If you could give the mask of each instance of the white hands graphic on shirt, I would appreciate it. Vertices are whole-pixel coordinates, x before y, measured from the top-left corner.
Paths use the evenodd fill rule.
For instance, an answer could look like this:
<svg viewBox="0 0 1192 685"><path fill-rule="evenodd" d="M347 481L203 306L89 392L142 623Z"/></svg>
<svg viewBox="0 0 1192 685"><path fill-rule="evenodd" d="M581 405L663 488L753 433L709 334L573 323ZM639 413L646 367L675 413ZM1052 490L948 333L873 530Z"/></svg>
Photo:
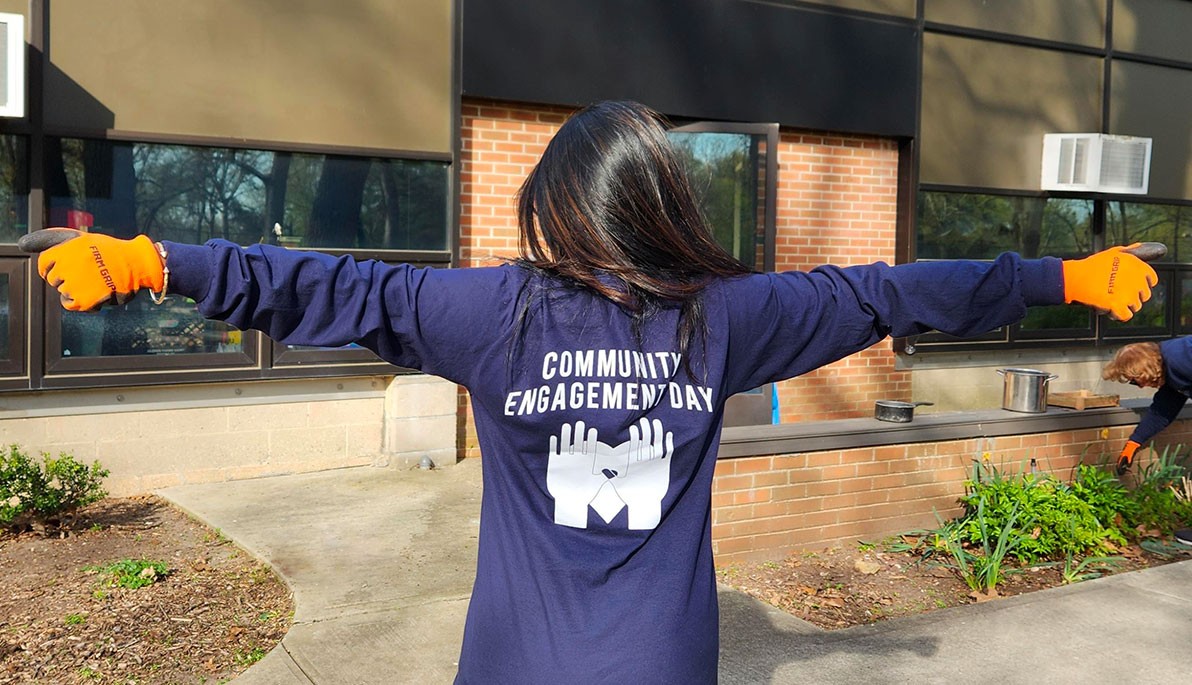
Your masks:
<svg viewBox="0 0 1192 685"><path fill-rule="evenodd" d="M586 529L588 507L592 506L606 522L610 522L623 508L628 507L628 529L650 530L658 525L661 515L661 501L669 487L670 459L673 453L673 432L664 432L661 421L644 419L630 428L630 440L614 447L599 441L596 428L586 429L583 421L563 425L558 438L551 436L547 472L547 489L555 501L554 520L556 524Z"/></svg>

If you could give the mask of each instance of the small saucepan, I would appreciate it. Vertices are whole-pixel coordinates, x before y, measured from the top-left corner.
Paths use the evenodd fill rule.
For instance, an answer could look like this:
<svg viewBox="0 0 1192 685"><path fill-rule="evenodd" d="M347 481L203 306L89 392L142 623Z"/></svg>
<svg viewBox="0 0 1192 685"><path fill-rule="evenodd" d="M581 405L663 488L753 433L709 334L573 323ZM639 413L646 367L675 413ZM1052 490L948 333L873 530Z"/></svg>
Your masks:
<svg viewBox="0 0 1192 685"><path fill-rule="evenodd" d="M921 405L932 405L932 402L910 402L891 400L877 400L875 404L875 419L888 422L905 423L912 421L914 408Z"/></svg>

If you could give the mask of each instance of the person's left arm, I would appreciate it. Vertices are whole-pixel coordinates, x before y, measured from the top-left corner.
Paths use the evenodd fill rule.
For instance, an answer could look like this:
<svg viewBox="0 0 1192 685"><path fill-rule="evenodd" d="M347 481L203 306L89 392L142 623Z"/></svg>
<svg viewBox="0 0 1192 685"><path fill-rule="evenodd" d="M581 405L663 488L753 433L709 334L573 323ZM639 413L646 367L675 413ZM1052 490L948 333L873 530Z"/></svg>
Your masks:
<svg viewBox="0 0 1192 685"><path fill-rule="evenodd" d="M880 263L844 268L826 265L809 272L758 274L730 280L723 287L730 319L729 352L738 363L730 365L727 392L738 392L805 373L865 349L888 336L911 336L934 330L958 337L971 337L1023 319L1028 307L1078 302L1127 321L1150 295L1150 289L1157 281L1153 268L1117 246L1081 260L1028 259L1006 252L991 262L958 260L913 263L895 266Z"/></svg>
<svg viewBox="0 0 1192 685"><path fill-rule="evenodd" d="M752 364L730 364L734 374L744 371L728 388L732 393L800 375L860 351L891 335L908 336L936 330L959 337L976 335L1022 319L1028 306L1064 303L1062 267L1059 259L1025 260L1010 252L991 262L961 261L924 262L893 266L882 263L851 267L822 266L809 272L755 274L730 281L725 286L730 322L730 353L735 360L750 360Z"/></svg>

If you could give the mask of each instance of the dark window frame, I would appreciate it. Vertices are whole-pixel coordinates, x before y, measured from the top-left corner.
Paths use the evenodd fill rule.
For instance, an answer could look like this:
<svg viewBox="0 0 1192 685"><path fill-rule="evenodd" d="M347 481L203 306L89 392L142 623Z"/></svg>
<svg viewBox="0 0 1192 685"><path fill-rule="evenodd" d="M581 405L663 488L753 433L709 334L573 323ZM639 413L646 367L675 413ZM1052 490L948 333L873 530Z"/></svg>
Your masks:
<svg viewBox="0 0 1192 685"><path fill-rule="evenodd" d="M110 387L285 378L407 374L410 370L386 363L367 350L289 351L256 331L244 331L243 352L78 357L73 359L60 355L62 310L56 293L35 276L36 257L20 253L12 243L0 244L0 260L20 264L20 281L12 281L13 312L21 315L10 328L10 340L21 335L19 362L0 359L0 391L23 391L43 389ZM53 128L41 131L27 122L6 122L2 132L39 138L64 137L136 143L270 151L401 160L439 161L447 167L445 246L440 250L403 250L319 248L321 252L389 262L446 268L454 265L458 249L458 168L454 154L256 141L110 131L84 131ZM46 158L34 160L35 150L45 150L44 144L25 146L26 162L32 170L28 199L29 227L39 227L48 221L48 197L44 188Z"/></svg>
<svg viewBox="0 0 1192 685"><path fill-rule="evenodd" d="M1182 327L1180 317L1183 295L1179 286L1185 277L1192 279L1192 262L1184 264L1160 260L1154 264L1159 276L1160 287L1164 289L1166 326L1156 327L1116 328L1106 315L1090 315L1091 325L1090 329L1051 329L1044 331L1024 330L1017 324L1001 328L982 336L962 340L934 332L895 340L895 351L908 354L928 354L942 352L1012 351L1025 349L1117 346L1125 343L1168 339L1192 332L1192 323ZM1106 248L1106 213L1111 202L1126 202L1134 204L1173 205L1192 207L1192 200L1175 200L1138 195L1113 195L1100 193L1026 192L1013 190L920 184L919 192L929 192L1030 197L1042 199L1067 199L1088 200L1094 203L1092 219L1092 243L1094 252ZM912 240L917 250L917 217L912 217L910 228Z"/></svg>
<svg viewBox="0 0 1192 685"><path fill-rule="evenodd" d="M25 377L27 369L26 338L28 312L26 292L29 280L28 267L29 261L24 259L0 258L0 272L8 276L7 289L9 306L7 340L10 353L8 359L0 358L0 390L13 377Z"/></svg>

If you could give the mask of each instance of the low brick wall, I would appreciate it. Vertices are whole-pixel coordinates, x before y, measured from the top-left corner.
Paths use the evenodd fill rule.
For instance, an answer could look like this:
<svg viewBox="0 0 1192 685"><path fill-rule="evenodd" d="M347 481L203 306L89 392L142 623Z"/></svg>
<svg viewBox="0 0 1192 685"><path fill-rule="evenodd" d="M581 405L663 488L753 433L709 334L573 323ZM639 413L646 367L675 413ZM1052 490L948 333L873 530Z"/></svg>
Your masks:
<svg viewBox="0 0 1192 685"><path fill-rule="evenodd" d="M1114 459L1133 427L1121 425L1101 428L766 456L724 458L718 463L714 482L712 531L717 565L744 561L777 560L802 550L818 550L859 540L875 540L904 531L937 526L935 512L946 519L961 513L956 500L964 494L964 482L973 475L973 462L988 455L989 462L1006 472L1016 473L1034 457L1038 469L1068 480L1077 463L1102 463ZM1192 443L1192 421L1182 420L1170 427L1156 442L1155 449ZM1143 463L1152 458L1153 452L1143 450L1138 457Z"/></svg>

